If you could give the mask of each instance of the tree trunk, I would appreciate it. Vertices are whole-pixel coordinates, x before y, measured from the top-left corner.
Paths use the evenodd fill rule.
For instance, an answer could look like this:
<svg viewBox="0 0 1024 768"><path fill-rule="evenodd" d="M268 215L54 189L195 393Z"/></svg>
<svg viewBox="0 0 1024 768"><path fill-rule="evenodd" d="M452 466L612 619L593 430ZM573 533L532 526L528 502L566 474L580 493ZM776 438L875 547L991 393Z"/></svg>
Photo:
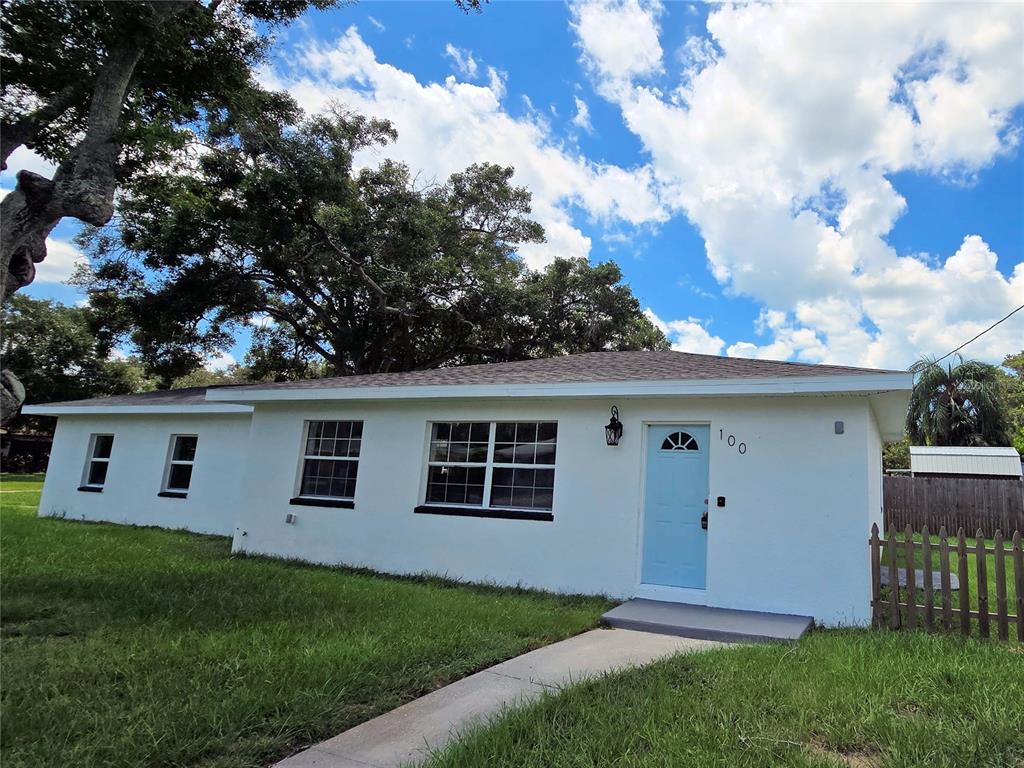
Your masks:
<svg viewBox="0 0 1024 768"><path fill-rule="evenodd" d="M120 145L117 134L123 104L137 64L147 43L150 34L130 34L126 33L123 44L110 50L93 86L86 133L69 158L57 170L52 181L29 171L18 172L16 188L0 202L0 301L31 283L35 276L35 265L46 257L46 238L63 217L72 217L97 227L106 224L113 215ZM2 408L0 424L5 424L13 417L24 398L24 390L13 374L5 370L2 379ZM164 21L188 6L188 2L151 3L150 33ZM24 131L8 138L30 141L31 132L27 123ZM18 146L10 140L3 148L4 160Z"/></svg>

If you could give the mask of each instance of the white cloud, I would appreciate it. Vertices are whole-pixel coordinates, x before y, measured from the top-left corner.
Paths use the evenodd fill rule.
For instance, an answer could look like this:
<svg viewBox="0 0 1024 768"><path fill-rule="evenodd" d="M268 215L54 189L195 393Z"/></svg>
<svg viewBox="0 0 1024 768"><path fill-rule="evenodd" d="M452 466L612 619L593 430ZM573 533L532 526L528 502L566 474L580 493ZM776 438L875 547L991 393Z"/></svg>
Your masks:
<svg viewBox="0 0 1024 768"><path fill-rule="evenodd" d="M7 169L0 173L0 179L11 188L14 187L16 174L21 170L27 170L51 179L57 167L23 145L13 151L7 160Z"/></svg>
<svg viewBox="0 0 1024 768"><path fill-rule="evenodd" d="M669 75L676 85L656 88L646 80L664 64L657 37L660 8L651 4L596 2L573 11L583 61L593 70L599 92L620 106L624 120L652 159L653 183L666 207L684 211L704 237L710 270L728 292L752 297L765 307L756 331L765 338L732 343L728 354L767 355L810 360L904 367L921 354L943 354L1024 301L1024 263L1005 277L982 236L967 233L958 252L930 257L900 256L884 239L908 205L887 177L896 171L911 170L966 181L1018 145L1021 130L1012 111L1024 102L1024 7L1019 5L921 4L748 4L719 6L708 15L709 38L689 38ZM994 359L1021 347L1024 318L1007 323L967 349L970 354ZM633 45L647 41L633 59L611 38L620 28Z"/></svg>
<svg viewBox="0 0 1024 768"><path fill-rule="evenodd" d="M726 344L722 338L710 334L701 320L692 316L684 320L664 321L649 308L644 311L645 316L660 330L664 333L671 343L673 350L685 352L714 355L720 355Z"/></svg>
<svg viewBox="0 0 1024 768"><path fill-rule="evenodd" d="M78 265L86 262L84 255L72 244L66 241L50 237L46 239L47 254L44 260L36 265L35 283L61 283L70 278Z"/></svg>
<svg viewBox="0 0 1024 768"><path fill-rule="evenodd" d="M574 97L575 101L576 113L572 120L572 124L584 131L588 133L593 133L593 127L590 118L589 108L586 102L578 97Z"/></svg>
<svg viewBox="0 0 1024 768"><path fill-rule="evenodd" d="M230 354L226 352L222 352L211 355L204 360L204 366L207 370L215 372L224 371L230 367L237 364L237 360Z"/></svg>
<svg viewBox="0 0 1024 768"><path fill-rule="evenodd" d="M478 65L472 54L469 50L458 48L449 42L445 49L445 55L452 60L455 71L467 78L472 79L477 76Z"/></svg>
<svg viewBox="0 0 1024 768"><path fill-rule="evenodd" d="M274 327L277 323L269 314L258 313L248 318L247 323L253 327L262 329Z"/></svg>
<svg viewBox="0 0 1024 768"><path fill-rule="evenodd" d="M297 55L303 69L297 72L265 72L264 79L269 86L288 89L306 110L317 112L336 100L364 114L387 117L400 133L397 142L360 160L374 164L384 155L407 163L426 178L440 181L471 164L486 161L515 167L514 183L529 188L533 196L533 217L545 227L548 243L524 247L520 253L530 266L541 267L557 257L587 257L592 242L573 223L569 208L577 205L596 222L632 226L664 221L668 215L655 190L656 180L650 168L629 169L590 161L552 135L547 120L534 110L521 117L511 117L502 104L506 86L503 74L489 67L487 84L466 83L451 75L443 83L418 81L413 74L377 60L374 52L352 27L331 45L312 43Z"/></svg>
<svg viewBox="0 0 1024 768"><path fill-rule="evenodd" d="M599 2L581 3L572 6L573 26L579 38L586 62L605 78L614 82L638 76L649 75L662 69L662 50L658 37L657 18L661 11L660 3L635 0L600 0Z"/></svg>
<svg viewBox="0 0 1024 768"><path fill-rule="evenodd" d="M367 20L380 32L386 31L386 26L372 15L368 15Z"/></svg>

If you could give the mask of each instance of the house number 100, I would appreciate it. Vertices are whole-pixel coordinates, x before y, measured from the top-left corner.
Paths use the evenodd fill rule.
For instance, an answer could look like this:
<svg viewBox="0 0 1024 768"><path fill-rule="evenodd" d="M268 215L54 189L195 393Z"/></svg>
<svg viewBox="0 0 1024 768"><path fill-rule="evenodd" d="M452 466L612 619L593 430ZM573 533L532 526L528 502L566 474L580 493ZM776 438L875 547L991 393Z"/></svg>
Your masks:
<svg viewBox="0 0 1024 768"><path fill-rule="evenodd" d="M729 447L736 447L739 454L745 454L747 450L747 445L743 442L739 442L737 445L737 440L735 436L730 434L726 437L724 434L724 430L720 429L720 440L725 440Z"/></svg>

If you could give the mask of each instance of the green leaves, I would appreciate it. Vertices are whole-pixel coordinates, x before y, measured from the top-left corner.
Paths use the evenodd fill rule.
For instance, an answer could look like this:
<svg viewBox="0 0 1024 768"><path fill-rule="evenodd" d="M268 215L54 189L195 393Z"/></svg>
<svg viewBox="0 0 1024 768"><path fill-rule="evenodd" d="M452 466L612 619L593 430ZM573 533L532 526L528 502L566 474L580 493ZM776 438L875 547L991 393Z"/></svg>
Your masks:
<svg viewBox="0 0 1024 768"><path fill-rule="evenodd" d="M395 138L392 125L338 108L296 124L238 121L238 136L209 135L196 172L152 174L141 180L121 202L120 240L98 234L91 241L94 271L90 290L106 296L123 295L123 313L134 319L127 332L149 364L168 377L188 373L175 367L207 355L230 325L265 315L273 321L259 332L250 362L264 376L291 376L310 371L317 357L327 364L327 372L343 375L528 358L602 349L664 348L668 343L646 318L615 265L559 260L542 272L529 271L515 253L523 244L543 241L543 228L530 217L530 191L513 185L513 168L477 163L439 184L424 184L408 166L391 161L356 170L356 160ZM114 268L125 259L149 270Z"/></svg>
<svg viewBox="0 0 1024 768"><path fill-rule="evenodd" d="M4 330L2 353L4 363L24 381L30 402L52 402L126 393L152 388L152 384L145 380L140 366L135 363L109 358L110 348L94 333L95 317L92 308L64 306L48 300L39 300L16 294L3 309L2 318Z"/></svg>
<svg viewBox="0 0 1024 768"><path fill-rule="evenodd" d="M999 372L996 367L988 364L964 359L957 354L945 366L926 357L916 363L909 369L919 376L911 395L907 418L907 432L912 444L968 446L1002 446L1011 444L1007 428L1006 415L999 387Z"/></svg>

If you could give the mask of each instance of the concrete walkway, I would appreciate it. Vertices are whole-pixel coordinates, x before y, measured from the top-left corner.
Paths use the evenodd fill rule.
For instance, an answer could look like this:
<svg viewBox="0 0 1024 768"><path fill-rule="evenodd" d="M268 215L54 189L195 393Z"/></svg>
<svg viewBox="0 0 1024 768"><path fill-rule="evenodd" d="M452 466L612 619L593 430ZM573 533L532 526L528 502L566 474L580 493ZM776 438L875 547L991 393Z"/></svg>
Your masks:
<svg viewBox="0 0 1024 768"><path fill-rule="evenodd" d="M530 652L465 678L355 727L277 764L277 768L395 768L422 760L433 749L440 748L465 728L498 713L505 707L535 699L546 689L552 690L580 679L633 666L639 666L680 651L700 651L720 647L724 643L619 629L598 629Z"/></svg>

